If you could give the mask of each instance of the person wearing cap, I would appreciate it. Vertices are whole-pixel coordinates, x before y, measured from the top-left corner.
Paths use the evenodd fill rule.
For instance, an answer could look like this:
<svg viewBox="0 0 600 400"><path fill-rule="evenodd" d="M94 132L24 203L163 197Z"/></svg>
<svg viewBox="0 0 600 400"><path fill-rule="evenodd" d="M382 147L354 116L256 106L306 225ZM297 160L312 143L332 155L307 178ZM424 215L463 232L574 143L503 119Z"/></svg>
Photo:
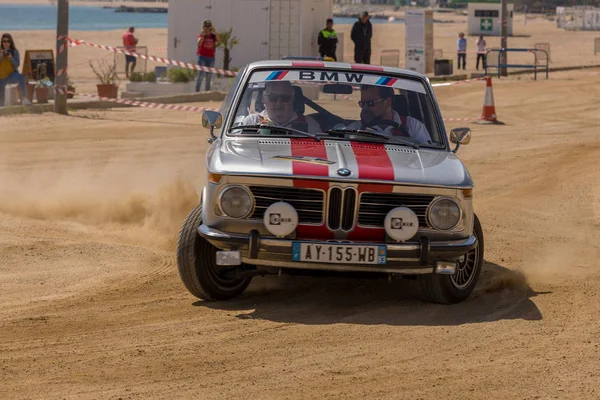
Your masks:
<svg viewBox="0 0 600 400"><path fill-rule="evenodd" d="M203 23L203 28L197 39L197 47L198 65L211 68L214 67L215 61L215 54L216 46L221 43L221 40L210 20L205 20ZM199 71L197 76L196 87L196 92L199 92L201 84L205 74L207 74L205 88L207 92L210 88L211 74L203 71Z"/></svg>
<svg viewBox="0 0 600 400"><path fill-rule="evenodd" d="M328 57L334 60L332 61L337 61L336 53L336 49L338 41L335 30L333 28L333 18L328 18L326 22L326 28L320 31L318 37L318 43L320 56L324 58Z"/></svg>
<svg viewBox="0 0 600 400"><path fill-rule="evenodd" d="M369 14L365 11L353 26L351 33L351 38L355 46L355 54L354 58L356 63L370 64L372 31L372 26L369 20Z"/></svg>

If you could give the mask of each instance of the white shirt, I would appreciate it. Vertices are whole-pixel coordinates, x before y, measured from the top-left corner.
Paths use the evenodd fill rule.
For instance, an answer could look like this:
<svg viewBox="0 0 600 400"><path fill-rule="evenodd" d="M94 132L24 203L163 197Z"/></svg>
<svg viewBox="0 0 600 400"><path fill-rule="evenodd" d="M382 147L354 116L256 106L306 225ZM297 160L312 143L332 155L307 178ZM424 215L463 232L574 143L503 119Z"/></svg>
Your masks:
<svg viewBox="0 0 600 400"><path fill-rule="evenodd" d="M267 120L265 123L269 125L292 128L291 123L298 121L298 115L294 112L289 120L282 124L275 123L275 121L269 119L266 109L258 114L251 114L245 117L242 121L241 125L254 125L263 123L260 118ZM308 133L314 134L322 131L319 125L312 117L306 116L305 119L308 126Z"/></svg>
<svg viewBox="0 0 600 400"><path fill-rule="evenodd" d="M426 127L421 121L409 116L406 119L406 128L410 137L416 139L418 139L420 144L431 144L431 138ZM381 133L387 133L392 137L392 132L395 128L391 126L388 126L384 129L376 125L377 126L368 126L371 128ZM348 125L345 129L362 129L362 124L359 120ZM402 125L402 121L399 115L396 111L393 111L393 121L401 125Z"/></svg>
<svg viewBox="0 0 600 400"><path fill-rule="evenodd" d="M485 48L486 42L485 40L478 40L477 43L478 48L478 52L485 52Z"/></svg>

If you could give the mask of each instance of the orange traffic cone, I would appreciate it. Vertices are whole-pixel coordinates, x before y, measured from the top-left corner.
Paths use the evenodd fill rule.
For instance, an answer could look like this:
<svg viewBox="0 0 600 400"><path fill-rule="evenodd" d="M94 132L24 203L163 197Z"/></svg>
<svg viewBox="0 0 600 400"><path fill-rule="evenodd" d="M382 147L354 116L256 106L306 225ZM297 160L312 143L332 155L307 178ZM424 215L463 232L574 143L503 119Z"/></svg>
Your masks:
<svg viewBox="0 0 600 400"><path fill-rule="evenodd" d="M488 75L486 78L486 84L482 114L478 122L481 123L502 123L496 119L497 117L495 109L494 99L492 85L492 81L491 76Z"/></svg>

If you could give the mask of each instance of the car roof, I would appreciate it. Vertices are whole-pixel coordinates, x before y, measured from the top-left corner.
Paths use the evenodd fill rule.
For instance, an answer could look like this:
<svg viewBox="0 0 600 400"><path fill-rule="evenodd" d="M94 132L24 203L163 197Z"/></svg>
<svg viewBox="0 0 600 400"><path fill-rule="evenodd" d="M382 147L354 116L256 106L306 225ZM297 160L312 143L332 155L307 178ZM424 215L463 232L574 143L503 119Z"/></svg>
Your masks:
<svg viewBox="0 0 600 400"><path fill-rule="evenodd" d="M428 77L425 75L414 71L391 67L369 64L361 64L312 60L265 60L263 61L258 61L247 64L248 71L259 68L318 68L337 70L348 70L366 72L372 72L394 74L406 76L410 76L428 81Z"/></svg>

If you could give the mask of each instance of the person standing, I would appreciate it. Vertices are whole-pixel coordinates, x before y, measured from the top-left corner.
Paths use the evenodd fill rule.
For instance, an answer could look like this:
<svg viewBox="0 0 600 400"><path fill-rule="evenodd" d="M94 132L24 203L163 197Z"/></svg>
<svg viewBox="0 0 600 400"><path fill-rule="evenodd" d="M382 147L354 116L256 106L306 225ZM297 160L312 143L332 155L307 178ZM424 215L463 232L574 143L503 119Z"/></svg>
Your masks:
<svg viewBox="0 0 600 400"><path fill-rule="evenodd" d="M133 53L137 52L136 51L136 47L138 40L134 35L135 27L130 27L122 36L123 45L126 51ZM129 78L130 73L133 73L136 66L136 57L132 55L125 55L126 61L125 70L126 78ZM131 64L131 70L128 69Z"/></svg>
<svg viewBox="0 0 600 400"><path fill-rule="evenodd" d="M484 69L486 68L485 51L486 42L481 34L476 43L477 47L477 55L476 68L478 71L479 67L480 60L481 58L483 70Z"/></svg>
<svg viewBox="0 0 600 400"><path fill-rule="evenodd" d="M18 84L22 104L31 105L31 101L26 96L26 86L24 76L18 72L20 64L20 55L14 43L12 36L8 33L4 33L0 40L0 107L4 107L5 97L5 89L7 84L14 83Z"/></svg>
<svg viewBox="0 0 600 400"><path fill-rule="evenodd" d="M322 58L329 57L337 62L336 51L338 41L335 30L333 28L333 18L328 18L326 22L326 28L320 31L318 37L319 52Z"/></svg>
<svg viewBox="0 0 600 400"><path fill-rule="evenodd" d="M351 38L355 45L354 58L356 63L370 64L372 31L372 26L369 20L369 14L365 11L353 26L351 33Z"/></svg>
<svg viewBox="0 0 600 400"><path fill-rule="evenodd" d="M459 35L457 42L458 64L457 69L460 69L461 65L461 58L462 60L462 69L465 70L466 66L466 60L467 40L463 32L460 32Z"/></svg>
<svg viewBox="0 0 600 400"><path fill-rule="evenodd" d="M198 35L197 44L198 65L212 68L215 63L215 54L216 46L221 43L221 40L210 20L205 20L203 23L203 27L202 32ZM196 86L196 92L199 92L201 84L205 74L207 74L205 88L207 92L210 88L211 74L203 71L198 71Z"/></svg>

